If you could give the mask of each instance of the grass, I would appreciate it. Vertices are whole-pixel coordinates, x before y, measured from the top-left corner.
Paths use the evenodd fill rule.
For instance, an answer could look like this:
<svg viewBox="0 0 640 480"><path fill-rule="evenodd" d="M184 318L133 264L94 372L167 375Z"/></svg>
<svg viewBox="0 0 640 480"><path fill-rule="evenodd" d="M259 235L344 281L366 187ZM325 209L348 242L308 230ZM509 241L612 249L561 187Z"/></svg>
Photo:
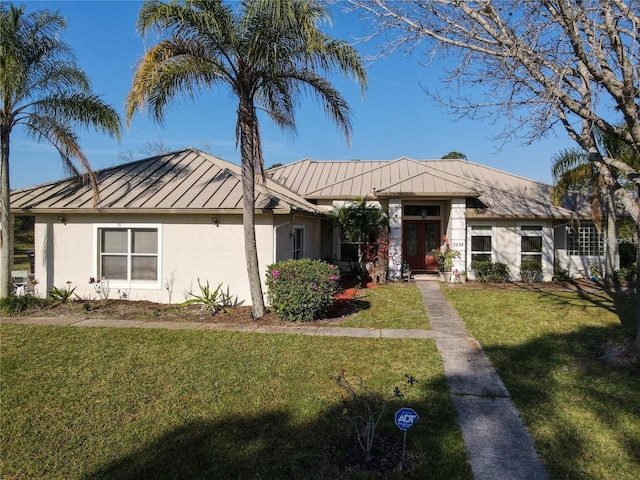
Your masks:
<svg viewBox="0 0 640 480"><path fill-rule="evenodd" d="M463 318L471 334L479 340L504 382L531 433L552 478L573 479L637 479L640 465L640 376L633 367L608 363L601 358L605 345L619 344L633 334L634 298L630 295L591 294L578 292L513 291L487 287L481 288L443 288L444 292Z"/></svg>
<svg viewBox="0 0 640 480"><path fill-rule="evenodd" d="M414 284L398 282L366 289L360 291L356 301L355 301L358 311L345 319L340 326L351 327L383 328L398 329L431 329L420 293Z"/></svg>
<svg viewBox="0 0 640 480"><path fill-rule="evenodd" d="M268 335L221 332L55 327L2 324L2 389L0 471L3 479L47 478L52 479L161 479L178 478L291 479L371 478L375 475L340 468L353 441L349 425L332 410L338 403L340 392L332 378L343 368L361 375L369 387L384 394L403 381L404 374L412 374L421 381L403 400L393 401L379 428L380 434L402 443L402 432L393 425L393 411L402 406L410 406L420 414L420 420L407 434L407 450L420 453L420 461L412 470L374 478L472 478L434 342L423 340L394 340Z"/></svg>

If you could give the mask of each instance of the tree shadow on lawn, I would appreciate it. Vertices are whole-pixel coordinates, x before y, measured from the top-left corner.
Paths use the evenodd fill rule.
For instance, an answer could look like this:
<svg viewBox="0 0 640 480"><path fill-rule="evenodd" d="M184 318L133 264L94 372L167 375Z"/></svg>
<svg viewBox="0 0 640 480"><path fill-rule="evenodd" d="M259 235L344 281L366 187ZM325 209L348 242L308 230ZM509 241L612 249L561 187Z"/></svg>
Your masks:
<svg viewBox="0 0 640 480"><path fill-rule="evenodd" d="M578 298L619 316L622 324L626 326L628 321L634 323L636 303L635 285L626 283L603 281L605 280L595 281L582 279L562 281L533 283L516 282L494 283L490 285L497 290L514 291L533 291L538 292L547 297L556 299L556 303L566 304L574 306L583 304L574 303L563 293L573 292L578 294Z"/></svg>
<svg viewBox="0 0 640 480"><path fill-rule="evenodd" d="M640 371L637 363L616 363L606 356L603 347L608 342L615 341L631 329L628 316L622 316L623 326L600 327L586 326L570 333L545 335L518 346L483 345L484 352L489 356L533 435L537 449L541 454L551 478L603 478L602 474L612 478L635 478L640 468L640 406L637 400L640 396ZM626 466L633 465L631 470L616 470L620 462L616 455L626 457ZM607 438L607 446L598 445L598 434Z"/></svg>
<svg viewBox="0 0 640 480"><path fill-rule="evenodd" d="M403 466L402 461L402 433L393 423L394 412L403 405L392 401L377 430L373 463L369 466L364 465L364 454L358 445L351 425L327 406L311 423L297 424L286 411L268 411L261 415L217 420L204 419L191 421L170 430L150 443L117 459L89 474L87 478L128 480L141 479L285 479L304 478L315 479L370 478L471 478L464 450L452 450L446 441L456 434L454 421L436 422L421 422L409 432ZM436 405L419 402L414 406L417 411L425 412L429 409L440 411L453 409L445 391L436 396ZM346 408L359 408L354 403Z"/></svg>

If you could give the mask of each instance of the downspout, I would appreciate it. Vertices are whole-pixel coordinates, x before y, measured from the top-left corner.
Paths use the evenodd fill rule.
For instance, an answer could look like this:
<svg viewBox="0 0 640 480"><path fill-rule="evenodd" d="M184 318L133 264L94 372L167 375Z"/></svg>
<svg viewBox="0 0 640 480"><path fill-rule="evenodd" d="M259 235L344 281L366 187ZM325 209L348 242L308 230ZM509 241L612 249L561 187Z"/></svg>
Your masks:
<svg viewBox="0 0 640 480"><path fill-rule="evenodd" d="M554 273L555 275L556 257L556 253L555 240L556 236L555 229L557 228L570 226L572 222L568 222L553 226L552 227L553 231L554 229L553 240L552 238L553 244L553 259ZM566 244L566 236L565 238L565 246Z"/></svg>
<svg viewBox="0 0 640 480"><path fill-rule="evenodd" d="M278 225L274 226L273 241L273 252L272 263L276 263L277 249L277 235L278 229L287 225L291 224L291 219L283 223Z"/></svg>

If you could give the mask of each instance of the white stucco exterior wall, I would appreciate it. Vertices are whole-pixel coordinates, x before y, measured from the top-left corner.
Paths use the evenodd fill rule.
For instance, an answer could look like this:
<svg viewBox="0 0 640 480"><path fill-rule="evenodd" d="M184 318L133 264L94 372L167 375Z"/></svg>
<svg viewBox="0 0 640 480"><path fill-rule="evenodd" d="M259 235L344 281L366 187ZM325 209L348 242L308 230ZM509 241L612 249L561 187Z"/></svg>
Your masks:
<svg viewBox="0 0 640 480"><path fill-rule="evenodd" d="M467 219L467 226L467 265L471 266L471 237L473 233L472 226L477 225L491 226L492 244L492 261L504 263L509 267L511 280L521 280L519 275L521 260L521 236L526 235L542 235L542 257L543 281L551 281L553 276L553 260L554 256L553 245L553 229L549 221L543 220L527 220L511 219L501 220ZM522 230L522 225L538 225L543 227L539 232L526 232ZM488 234L482 231L482 235Z"/></svg>
<svg viewBox="0 0 640 480"><path fill-rule="evenodd" d="M173 275L174 281L171 301L176 304L185 300L185 292L198 291L197 278L215 288L221 281L225 289L245 305L251 305L244 253L244 239L241 215L135 215L87 214L82 215L66 215L66 224L60 223L57 215L37 215L35 229L35 278L39 281L38 294L44 296L52 286L63 287L68 281L81 298L98 298L95 290L88 278L97 276L97 249L95 224L121 226L146 224L161 225L161 246L159 270L159 280L153 288L136 288L127 292L130 299L169 303L169 294L164 285ZM267 265L274 261L274 237L273 222L282 223L288 217L267 215L256 215L256 226L259 266L263 282ZM320 218L294 217L292 225L302 225L305 229L305 255L316 259L320 249ZM116 289L126 290L126 286L119 287L110 283L110 298L118 298ZM283 252L287 246L291 250L291 237L289 233L283 237Z"/></svg>
<svg viewBox="0 0 640 480"><path fill-rule="evenodd" d="M466 204L466 200L463 198L455 198L451 200L449 225L450 227L450 248L455 251L459 252L459 257L453 259L453 269L456 270L461 271L465 270L466 240L466 222L465 218Z"/></svg>

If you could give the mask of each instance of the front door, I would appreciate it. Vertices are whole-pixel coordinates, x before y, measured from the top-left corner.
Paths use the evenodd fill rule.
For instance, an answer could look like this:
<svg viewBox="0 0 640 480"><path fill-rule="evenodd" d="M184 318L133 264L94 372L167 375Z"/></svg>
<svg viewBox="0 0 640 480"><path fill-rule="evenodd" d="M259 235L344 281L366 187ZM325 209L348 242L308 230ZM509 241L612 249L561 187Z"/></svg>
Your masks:
<svg viewBox="0 0 640 480"><path fill-rule="evenodd" d="M409 265L412 271L417 272L423 272L427 271L438 272L438 263L436 258L432 255L432 250L439 248L440 230L440 221L426 220L403 220L403 253L404 259Z"/></svg>

